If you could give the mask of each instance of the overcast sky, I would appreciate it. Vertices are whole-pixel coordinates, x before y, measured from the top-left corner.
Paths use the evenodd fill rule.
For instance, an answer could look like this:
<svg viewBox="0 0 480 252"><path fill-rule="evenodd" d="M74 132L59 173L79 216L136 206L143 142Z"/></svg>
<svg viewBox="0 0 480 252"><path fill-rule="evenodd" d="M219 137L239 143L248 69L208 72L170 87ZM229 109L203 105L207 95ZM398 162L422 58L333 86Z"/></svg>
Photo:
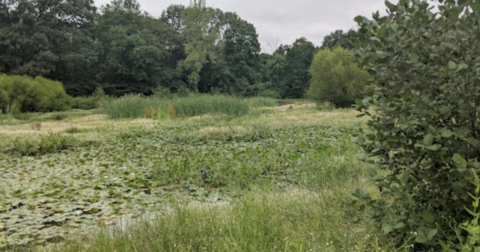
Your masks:
<svg viewBox="0 0 480 252"><path fill-rule="evenodd" d="M273 47L283 44L290 44L294 42L296 38L305 37L317 45L321 44L324 36L337 29L346 30L357 27L353 19L358 15L362 15L370 17L372 13L378 10L384 12L384 0L207 0L207 5L227 11L235 12L242 18L253 24L256 28L264 51L271 52ZM191 0L139 0L143 10L156 17L160 16L163 10L172 4L179 4L188 5ZM100 6L110 2L110 0L95 0L96 4Z"/></svg>

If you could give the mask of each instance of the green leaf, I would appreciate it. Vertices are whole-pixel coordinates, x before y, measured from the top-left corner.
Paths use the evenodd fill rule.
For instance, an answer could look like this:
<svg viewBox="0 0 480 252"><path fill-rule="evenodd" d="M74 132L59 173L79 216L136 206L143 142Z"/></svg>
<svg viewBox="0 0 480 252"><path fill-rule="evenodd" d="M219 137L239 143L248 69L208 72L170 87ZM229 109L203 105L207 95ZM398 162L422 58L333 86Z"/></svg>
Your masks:
<svg viewBox="0 0 480 252"><path fill-rule="evenodd" d="M382 229L385 234L387 234L393 231L394 230L394 226L390 224L383 224Z"/></svg>
<svg viewBox="0 0 480 252"><path fill-rule="evenodd" d="M423 232L418 232L418 233L415 240L418 244L419 243L423 244L427 242L428 240L426 236Z"/></svg>
<svg viewBox="0 0 480 252"><path fill-rule="evenodd" d="M410 61L413 63L418 63L419 61L419 56L416 54L412 54L410 57Z"/></svg>
<svg viewBox="0 0 480 252"><path fill-rule="evenodd" d="M367 19L363 16L358 16L354 18L354 21L358 23L360 23L358 24L365 22L363 21Z"/></svg>
<svg viewBox="0 0 480 252"><path fill-rule="evenodd" d="M432 229L428 231L427 238L428 241L432 240L434 237L438 232L438 230L436 229Z"/></svg>
<svg viewBox="0 0 480 252"><path fill-rule="evenodd" d="M453 61L449 61L448 66L449 68L453 70L457 69L457 64Z"/></svg>
<svg viewBox="0 0 480 252"><path fill-rule="evenodd" d="M468 69L469 66L467 64L462 62L462 63L459 64L458 67L459 70L464 69Z"/></svg>
<svg viewBox="0 0 480 252"><path fill-rule="evenodd" d="M427 228L419 230L416 238L415 241L419 243L426 243L432 240L438 232L438 230L436 229L432 229Z"/></svg>
<svg viewBox="0 0 480 252"><path fill-rule="evenodd" d="M424 138L424 140L423 141L426 146L431 146L433 144L434 138L432 134L427 134Z"/></svg>
<svg viewBox="0 0 480 252"><path fill-rule="evenodd" d="M378 170L373 168L368 168L366 172L369 177L373 178L377 176L378 174Z"/></svg>
<svg viewBox="0 0 480 252"><path fill-rule="evenodd" d="M442 137L447 138L449 138L453 136L453 132L450 130L445 128L441 130L441 133Z"/></svg>
<svg viewBox="0 0 480 252"><path fill-rule="evenodd" d="M405 225L403 222L400 222L398 223L393 227L396 229L400 229L406 226Z"/></svg>
<svg viewBox="0 0 480 252"><path fill-rule="evenodd" d="M394 4L388 1L385 1L385 4L391 13L397 11L398 9L397 5Z"/></svg>
<svg viewBox="0 0 480 252"><path fill-rule="evenodd" d="M458 154L454 154L452 158L452 159L455 163L458 166L462 168L466 168L468 163L467 162L462 156Z"/></svg>
<svg viewBox="0 0 480 252"><path fill-rule="evenodd" d="M384 24L383 26L381 26L379 30L377 32L377 36L380 37L384 37L386 36L387 28Z"/></svg>

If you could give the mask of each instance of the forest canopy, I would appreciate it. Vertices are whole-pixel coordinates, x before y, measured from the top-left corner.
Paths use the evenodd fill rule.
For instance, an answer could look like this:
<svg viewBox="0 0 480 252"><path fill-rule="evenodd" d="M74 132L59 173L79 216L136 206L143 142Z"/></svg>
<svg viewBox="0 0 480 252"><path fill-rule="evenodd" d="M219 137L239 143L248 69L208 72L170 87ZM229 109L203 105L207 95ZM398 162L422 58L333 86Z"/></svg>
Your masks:
<svg viewBox="0 0 480 252"><path fill-rule="evenodd" d="M99 9L95 5L93 0L61 1L26 0L0 1L0 73L12 75L40 76L63 83L68 94L75 96L84 96L92 94L96 88L103 88L108 95L119 96L132 93L149 95L159 90L178 92L222 93L231 95L250 96L260 95L281 98L303 98L310 83L309 67L318 48L305 38L299 38L291 45L280 45L272 54L262 53L256 27L236 14L207 6L205 1L194 1L189 5L171 5L157 18L143 11L137 0L115 0ZM353 32L336 31L327 37L323 47L351 47L347 39Z"/></svg>

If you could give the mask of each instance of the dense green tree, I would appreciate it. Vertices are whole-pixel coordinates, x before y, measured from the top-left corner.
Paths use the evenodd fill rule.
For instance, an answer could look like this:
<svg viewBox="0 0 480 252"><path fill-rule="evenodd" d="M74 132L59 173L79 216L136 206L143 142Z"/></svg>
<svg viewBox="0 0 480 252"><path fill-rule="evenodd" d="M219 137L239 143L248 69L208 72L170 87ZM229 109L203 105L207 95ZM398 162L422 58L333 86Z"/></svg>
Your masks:
<svg viewBox="0 0 480 252"><path fill-rule="evenodd" d="M157 87L171 88L171 85L178 76L176 69L176 63L172 57L173 52L177 50L178 44L181 40L177 37L177 33L161 20L155 19L142 12L138 3L134 0L115 0L110 4L105 6L103 13L99 20L98 29L98 37L102 45L102 49L99 56L102 63L97 78L102 84L106 93L114 95L122 95L128 93L137 93L150 94Z"/></svg>
<svg viewBox="0 0 480 252"><path fill-rule="evenodd" d="M63 81L68 89L85 82L87 86L92 79L91 70L97 60L95 49L96 45L92 34L95 18L97 14L92 0L81 0L73 1L53 0L49 1L35 0L28 1L18 0L10 0L8 1L0 1L0 72L35 76L40 75Z"/></svg>
<svg viewBox="0 0 480 252"><path fill-rule="evenodd" d="M276 53L270 54L262 53L260 59L261 57L261 68L260 70L262 74L261 81L263 87L259 94L261 94L265 92L277 98L281 97L282 85L280 85L284 82L283 78L283 74L286 67L286 62L285 55L281 53Z"/></svg>
<svg viewBox="0 0 480 252"><path fill-rule="evenodd" d="M193 0L189 6L177 5L169 6L158 20L142 11L138 0L115 0L105 5L99 15L91 0L2 0L0 4L0 72L33 76L43 76L63 82L67 91L73 95L89 95L99 86L103 87L106 93L113 95L122 95L128 93L138 93L149 94L158 88L175 92L182 90L205 92L219 92L246 96L254 95L266 90L288 97L302 97L309 77L307 70L313 56L314 46L304 39L300 39L292 45L280 47L273 55L260 55L260 46L255 27L234 13L208 7L205 0Z"/></svg>
<svg viewBox="0 0 480 252"><path fill-rule="evenodd" d="M345 48L346 49L350 49L350 50L354 48L355 42L357 39L357 33L355 30L351 29L347 32L342 31L344 30L337 30L324 37L324 39L322 43L321 49L334 49L337 47Z"/></svg>
<svg viewBox="0 0 480 252"><path fill-rule="evenodd" d="M304 97L310 82L310 76L309 69L316 51L316 47L311 42L304 38L299 38L291 45L280 45L271 56L266 58L263 62L264 73L263 80L267 89L274 90L280 94L282 98L300 98Z"/></svg>
<svg viewBox="0 0 480 252"><path fill-rule="evenodd" d="M179 65L179 69L187 73L188 88L195 91L198 91L198 85L200 81L200 75L203 68L206 64L215 62L217 57L215 44L219 35L218 26L219 20L217 17L218 12L211 8L206 7L203 1L197 2L195 1L187 8L182 13L184 27L182 31L184 34L186 39L185 48L186 57Z"/></svg>
<svg viewBox="0 0 480 252"><path fill-rule="evenodd" d="M329 102L338 107L348 107L354 105L356 100L362 98L365 94L365 89L368 79L368 73L357 66L352 60L350 51L342 48L337 48L333 50L321 50L316 54L310 69L312 77L308 93L309 98L317 102Z"/></svg>
<svg viewBox="0 0 480 252"><path fill-rule="evenodd" d="M170 5L167 9L163 11L161 16L161 20L168 24L170 27L179 33L181 33L184 27L184 24L183 13L185 10L185 6L181 5Z"/></svg>
<svg viewBox="0 0 480 252"><path fill-rule="evenodd" d="M189 7L173 5L163 12L162 19L175 29L184 40L185 58L179 62L178 69L184 74L189 90L204 92L218 92L242 95L251 95L255 85L260 79L259 67L260 63L259 55L260 47L257 34L254 26L239 17L234 13L227 12L207 7L205 1L193 1Z"/></svg>
<svg viewBox="0 0 480 252"><path fill-rule="evenodd" d="M287 50L286 57L286 69L284 73L285 83L282 92L283 97L296 98L300 98L304 97L310 83L311 75L310 77L309 69L315 54L316 50L315 46L311 42L304 38L300 38L295 41L291 47Z"/></svg>
<svg viewBox="0 0 480 252"><path fill-rule="evenodd" d="M260 50L260 45L258 41L258 36L255 27L251 24L239 17L234 13L227 12L225 16L224 24L226 28L223 34L222 52L224 65L222 75L219 85L220 89L226 93L242 95L253 95L255 92L255 86L260 80L259 68L261 63L259 58Z"/></svg>

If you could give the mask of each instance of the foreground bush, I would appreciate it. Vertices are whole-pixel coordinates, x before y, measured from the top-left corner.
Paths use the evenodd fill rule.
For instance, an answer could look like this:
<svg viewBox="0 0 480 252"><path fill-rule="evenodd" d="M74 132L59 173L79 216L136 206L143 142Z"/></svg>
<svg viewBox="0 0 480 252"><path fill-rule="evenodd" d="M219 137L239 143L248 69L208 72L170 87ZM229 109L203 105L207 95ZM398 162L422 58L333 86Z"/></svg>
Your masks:
<svg viewBox="0 0 480 252"><path fill-rule="evenodd" d="M185 97L163 98L138 96L139 95L129 95L113 100L105 102L103 107L108 116L113 119L124 118L139 118L144 117L165 119L163 118L188 117L209 114L224 114L232 116L241 116L248 113L249 108L246 102L239 98L221 95L202 95L198 94Z"/></svg>
<svg viewBox="0 0 480 252"><path fill-rule="evenodd" d="M351 59L351 52L342 48L338 48L333 50L322 50L316 54L311 66L310 71L312 77L307 96L311 99L319 103L329 102L338 107L349 107L355 104L355 100L363 97L365 93L365 86L369 77L368 73L358 67Z"/></svg>
<svg viewBox="0 0 480 252"><path fill-rule="evenodd" d="M4 114L22 112L41 112L62 111L68 109L70 97L66 93L63 86L60 82L49 80L42 77L33 78L25 76L10 76L0 74L0 112Z"/></svg>
<svg viewBox="0 0 480 252"><path fill-rule="evenodd" d="M357 18L364 36L371 42L356 52L374 78L374 96L363 101L359 108L366 114L370 115L368 105L374 105L375 113L371 115L370 130L363 143L367 152L371 153L384 173L370 172L381 193L379 197L374 197L361 191L357 191L357 198L362 200L374 218L379 229L390 237L394 237L405 243L412 243L416 251L476 251L480 250L478 221L479 189L477 176L480 170L480 129L478 125L480 113L480 72L478 66L480 59L480 47L476 46L480 32L479 1L443 1L435 14L427 1L402 0L397 6L387 2L390 14L386 18L375 15L373 21L363 17Z"/></svg>

